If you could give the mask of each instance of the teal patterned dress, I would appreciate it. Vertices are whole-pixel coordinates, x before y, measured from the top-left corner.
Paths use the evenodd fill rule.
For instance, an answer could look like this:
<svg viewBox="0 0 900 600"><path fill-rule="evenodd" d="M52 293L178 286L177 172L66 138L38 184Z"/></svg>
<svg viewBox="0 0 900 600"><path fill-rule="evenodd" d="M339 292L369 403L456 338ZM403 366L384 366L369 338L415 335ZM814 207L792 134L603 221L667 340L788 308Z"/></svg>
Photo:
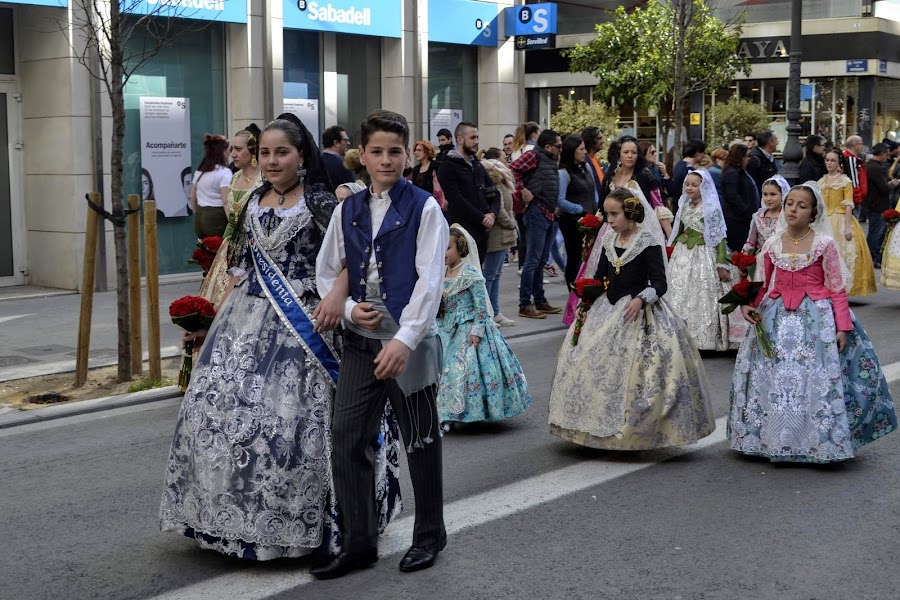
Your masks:
<svg viewBox="0 0 900 600"><path fill-rule="evenodd" d="M444 364L437 400L437 406L441 422L466 422L497 421L510 418L522 413L530 406L532 401L521 365L490 316L481 273L474 265L464 265L457 279L446 278L444 282L444 313L438 319L439 333L443 346ZM469 339L472 335L482 338L476 348Z"/></svg>

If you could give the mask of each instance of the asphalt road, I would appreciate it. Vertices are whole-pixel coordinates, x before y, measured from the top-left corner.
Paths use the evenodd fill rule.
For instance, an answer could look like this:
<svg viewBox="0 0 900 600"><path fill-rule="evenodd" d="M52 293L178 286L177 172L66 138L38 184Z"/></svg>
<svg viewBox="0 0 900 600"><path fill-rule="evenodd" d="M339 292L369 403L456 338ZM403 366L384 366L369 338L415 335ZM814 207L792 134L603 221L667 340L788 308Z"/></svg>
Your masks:
<svg viewBox="0 0 900 600"><path fill-rule="evenodd" d="M558 317L505 330L525 368L535 403L527 413L502 424L453 431L444 438L444 464L449 544L434 568L417 574L401 574L396 566L409 541L412 494L404 479L404 514L381 538L382 560L372 569L332 582L311 581L304 559L255 564L223 557L175 534L159 533L157 517L164 467L178 406L170 401L0 431L0 505L4 550L0 563L0 599L99 598L172 600L227 599L567 598L697 600L723 599L826 600L898 598L895 580L900 545L900 433L864 448L855 460L834 466L778 465L738 456L722 443L734 354L706 354L704 360L711 381L719 430L701 444L681 450L627 454L580 449L547 434L548 394L562 333ZM874 341L884 367L900 361L900 292L882 292L852 307ZM515 303L513 284L507 282L503 305ZM900 384L891 383L893 394L900 399Z"/></svg>

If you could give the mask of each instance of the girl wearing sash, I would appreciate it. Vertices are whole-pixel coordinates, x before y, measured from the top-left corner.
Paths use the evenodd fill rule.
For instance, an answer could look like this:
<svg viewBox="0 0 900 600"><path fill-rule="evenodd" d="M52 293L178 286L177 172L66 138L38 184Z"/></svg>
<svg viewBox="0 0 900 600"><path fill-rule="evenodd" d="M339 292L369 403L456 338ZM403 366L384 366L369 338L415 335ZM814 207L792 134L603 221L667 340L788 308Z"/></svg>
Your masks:
<svg viewBox="0 0 900 600"><path fill-rule="evenodd" d="M268 125L260 138L259 161L266 181L251 193L236 225L242 230L241 243L231 245L233 290L226 295L202 346L180 412L168 462L161 506L161 530L181 532L204 546L228 555L257 560L302 556L318 549L328 553L339 551L341 543L331 461L331 418L338 363L338 339L333 333L315 331L338 322L326 315L341 315L348 286L332 294L331 310L313 311L319 303L315 281L315 260L336 202L329 188L318 150L308 130L292 115L283 115ZM378 438L371 441L376 460L376 497L381 528L399 511L399 447L392 419L384 418Z"/></svg>

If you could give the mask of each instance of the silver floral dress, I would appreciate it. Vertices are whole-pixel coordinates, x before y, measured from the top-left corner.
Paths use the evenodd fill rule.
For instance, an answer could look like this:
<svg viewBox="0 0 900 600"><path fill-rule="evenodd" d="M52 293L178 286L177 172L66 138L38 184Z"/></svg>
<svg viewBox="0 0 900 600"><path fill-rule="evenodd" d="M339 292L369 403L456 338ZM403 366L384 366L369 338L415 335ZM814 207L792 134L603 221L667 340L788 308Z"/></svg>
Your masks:
<svg viewBox="0 0 900 600"><path fill-rule="evenodd" d="M309 315L318 301L315 283L315 260L336 201L325 189L309 188L296 206L284 209L261 208L258 201L270 187L265 185L254 192L248 202L240 263L231 272L244 277L221 307L200 352L182 404L167 465L160 515L162 531L177 531L196 539L201 545L237 557L258 560L301 556L319 549L333 554L340 549L339 508L333 491L330 430L335 382L281 321L263 291L250 260L250 244L259 244L283 272ZM382 529L399 510L399 445L395 419L387 413L378 439L371 442L377 457L376 492ZM326 344L339 344L339 336L325 335Z"/></svg>

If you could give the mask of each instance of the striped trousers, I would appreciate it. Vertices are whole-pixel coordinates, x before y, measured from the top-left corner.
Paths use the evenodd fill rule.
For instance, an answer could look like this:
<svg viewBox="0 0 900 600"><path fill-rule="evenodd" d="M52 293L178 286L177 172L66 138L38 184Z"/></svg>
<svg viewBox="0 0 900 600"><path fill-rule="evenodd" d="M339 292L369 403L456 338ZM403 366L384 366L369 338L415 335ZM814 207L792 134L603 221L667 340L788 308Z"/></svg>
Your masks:
<svg viewBox="0 0 900 600"><path fill-rule="evenodd" d="M342 516L343 547L345 552L358 552L377 547L378 532L375 505L374 451L370 442L377 436L386 400L391 402L407 451L407 460L415 497L415 522L412 545L420 547L441 546L446 542L443 514L441 442L438 415L435 404L437 384L408 396L403 393L395 380L377 380L374 375L375 366L373 361L382 348L381 340L367 338L345 329L343 336L343 352L335 397L332 424L333 461L335 490Z"/></svg>

